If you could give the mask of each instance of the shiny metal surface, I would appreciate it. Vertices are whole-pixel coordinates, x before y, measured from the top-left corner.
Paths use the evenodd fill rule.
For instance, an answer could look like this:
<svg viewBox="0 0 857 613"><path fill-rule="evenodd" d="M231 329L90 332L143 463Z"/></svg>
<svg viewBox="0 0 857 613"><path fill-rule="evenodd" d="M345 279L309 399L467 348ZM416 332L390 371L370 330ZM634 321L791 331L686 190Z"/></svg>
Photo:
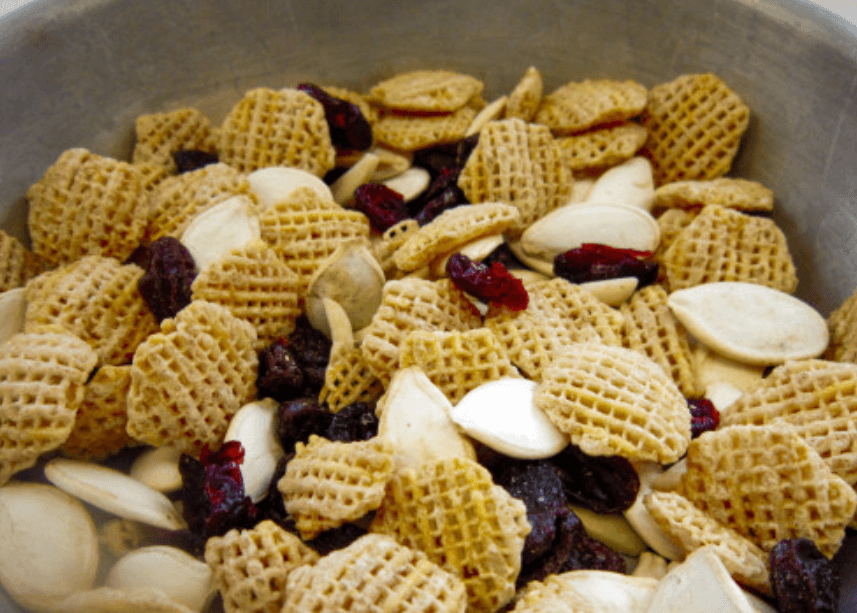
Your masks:
<svg viewBox="0 0 857 613"><path fill-rule="evenodd" d="M131 153L134 116L192 102L217 121L246 88L259 85L286 86L305 80L361 88L396 70L420 67L445 67L471 73L486 81L486 98L507 92L529 65L536 65L545 76L547 92L566 81L591 77L635 78L649 87L687 72L714 71L738 92L754 113L735 166L735 174L761 181L774 189L777 199L776 219L787 234L801 281L798 293L826 314L857 286L857 27L804 2L749 0L486 0L361 1L293 1L38 0L0 19L0 227L23 238L26 234L24 193L65 148L82 145L107 156L126 157ZM844 600L842 611L857 609L857 595ZM850 567L857 565L854 542L849 542ZM0 611L16 610L0 594Z"/></svg>

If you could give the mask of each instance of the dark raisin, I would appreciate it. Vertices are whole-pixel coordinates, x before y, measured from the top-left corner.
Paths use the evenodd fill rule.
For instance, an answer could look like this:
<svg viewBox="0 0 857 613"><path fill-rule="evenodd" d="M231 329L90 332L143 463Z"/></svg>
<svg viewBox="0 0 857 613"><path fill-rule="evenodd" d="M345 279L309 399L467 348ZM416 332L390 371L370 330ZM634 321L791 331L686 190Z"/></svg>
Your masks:
<svg viewBox="0 0 857 613"><path fill-rule="evenodd" d="M125 265L133 264L138 266L145 271L148 266L149 256L149 250L147 246L139 245L123 263Z"/></svg>
<svg viewBox="0 0 857 613"><path fill-rule="evenodd" d="M199 169L205 166L218 163L219 158L217 153L198 150L180 150L173 152L172 157L176 164L178 174L181 174Z"/></svg>
<svg viewBox="0 0 857 613"><path fill-rule="evenodd" d="M782 539L769 553L770 567L770 581L780 613L834 613L839 610L839 603L841 591L840 576L833 562L823 555L811 539Z"/></svg>
<svg viewBox="0 0 857 613"><path fill-rule="evenodd" d="M478 143L479 137L479 132L467 137L458 142L456 160L456 164L459 168L463 168L467 162L468 159Z"/></svg>
<svg viewBox="0 0 857 613"><path fill-rule="evenodd" d="M307 542L308 547L309 546L322 556L326 555L336 550L345 548L359 538L367 534L367 530L357 525L351 523L347 523L339 527L329 530L323 532L313 539Z"/></svg>
<svg viewBox="0 0 857 613"><path fill-rule="evenodd" d="M696 438L706 431L715 430L719 425L720 419L720 415L718 411L711 401L705 398L698 399L687 400L691 416L691 432L692 438Z"/></svg>
<svg viewBox="0 0 857 613"><path fill-rule="evenodd" d="M282 338L275 341L262 350L259 355L257 382L257 392L260 397L269 397L281 402L299 397L302 393L304 388L304 378L301 366L292 351L287 339Z"/></svg>
<svg viewBox="0 0 857 613"><path fill-rule="evenodd" d="M412 162L414 166L422 167L428 170L433 179L437 177L446 169L459 167L459 142L447 144L438 145L418 150L414 152Z"/></svg>
<svg viewBox="0 0 857 613"><path fill-rule="evenodd" d="M255 504L258 512L256 520L261 521L266 519L272 521L284 529L294 534L299 534L294 520L285 508L284 499L278 488L278 483L284 475L288 462L296 455L293 453L288 453L278 461L277 466L270 482L267 494L264 499Z"/></svg>
<svg viewBox="0 0 857 613"><path fill-rule="evenodd" d="M420 197L409 204L409 210L420 225L425 225L449 209L464 205L469 203L462 190L458 187L457 182L460 172L458 168L442 169L440 175L435 178L427 190Z"/></svg>
<svg viewBox="0 0 857 613"><path fill-rule="evenodd" d="M191 285L197 274L196 265L189 251L177 239L170 237L162 237L150 244L146 258L148 264L143 275L138 281L138 290L152 312L159 322L172 317L191 302Z"/></svg>
<svg viewBox="0 0 857 613"><path fill-rule="evenodd" d="M331 422L327 430L326 438L333 441L350 442L367 440L377 435L379 422L375 414L373 405L362 402L356 402L345 407L333 415Z"/></svg>
<svg viewBox="0 0 857 613"><path fill-rule="evenodd" d="M374 228L382 232L402 221L410 216L401 194L382 184L368 183L362 185L355 190L355 209L366 214Z"/></svg>
<svg viewBox="0 0 857 613"><path fill-rule="evenodd" d="M640 488L639 476L628 460L618 456L609 456L597 457L589 456L573 445L569 445L559 454L550 459L560 470L568 500L598 513L607 514L620 512L630 507L636 499Z"/></svg>
<svg viewBox="0 0 857 613"><path fill-rule="evenodd" d="M616 248L604 245L588 243L558 255L554 258L554 274L576 284L592 281L628 277L637 277L639 288L655 283L658 275L658 264L643 260L651 256L651 252Z"/></svg>
<svg viewBox="0 0 857 613"><path fill-rule="evenodd" d="M319 392L324 385L326 369L329 361L331 342L325 335L312 327L306 317L302 315L296 321L295 328L288 338L290 348L294 356L298 361L303 372L305 391Z"/></svg>
<svg viewBox="0 0 857 613"><path fill-rule="evenodd" d="M495 262L500 262L507 270L518 269L522 269L527 267L514 255L507 243L504 242L481 261L485 265L491 265Z"/></svg>
<svg viewBox="0 0 857 613"><path fill-rule="evenodd" d="M528 304L528 295L521 281L509 273L501 263L495 261L490 267L474 262L464 254L456 253L449 258L446 268L447 274L456 287L485 302L504 305L516 311L525 309Z"/></svg>
<svg viewBox="0 0 857 613"><path fill-rule="evenodd" d="M342 150L366 150L372 146L373 139L372 128L358 106L347 101L330 95L321 88L315 85L307 83L302 83L296 88L306 93L322 104L324 108L326 121L328 125L332 144L336 148Z"/></svg>
<svg viewBox="0 0 857 613"><path fill-rule="evenodd" d="M312 433L325 437L334 415L329 410L318 403L317 397L312 396L282 402L279 407L275 427L276 434L281 446L286 453L294 452L296 442L306 443Z"/></svg>

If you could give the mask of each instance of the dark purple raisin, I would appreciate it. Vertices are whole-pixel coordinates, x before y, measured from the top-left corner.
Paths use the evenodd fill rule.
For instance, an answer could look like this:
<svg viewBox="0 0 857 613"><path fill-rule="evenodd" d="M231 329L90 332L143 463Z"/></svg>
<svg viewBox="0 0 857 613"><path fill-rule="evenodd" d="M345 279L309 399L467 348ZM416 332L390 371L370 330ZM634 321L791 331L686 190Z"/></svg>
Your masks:
<svg viewBox="0 0 857 613"><path fill-rule="evenodd" d="M527 268L514 254L509 247L507 243L504 242L481 261L483 264L488 265L498 262L504 265L507 270Z"/></svg>
<svg viewBox="0 0 857 613"><path fill-rule="evenodd" d="M152 312L159 322L172 317L191 302L191 285L197 274L196 265L189 251L177 239L170 237L162 237L150 244L146 258L148 264L143 275L138 281L138 290Z"/></svg>
<svg viewBox="0 0 857 613"><path fill-rule="evenodd" d="M719 426L720 418L719 412L710 400L704 398L688 400L687 401L691 415L691 432L692 438L696 438L706 431L714 430Z"/></svg>
<svg viewBox="0 0 857 613"><path fill-rule="evenodd" d="M836 613L839 609L841 590L840 576L833 562L823 555L811 539L784 539L773 547L769 554L770 568L770 581L777 604L779 613Z"/></svg>
<svg viewBox="0 0 857 613"><path fill-rule="evenodd" d="M458 142L456 160L456 166L463 168L467 162L468 159L478 143L479 137L479 132L465 138Z"/></svg>
<svg viewBox="0 0 857 613"><path fill-rule="evenodd" d="M375 414L374 406L364 402L357 402L349 405L334 414L327 430L326 438L333 441L347 442L368 440L377 435L379 421Z"/></svg>
<svg viewBox="0 0 857 613"><path fill-rule="evenodd" d="M358 106L347 101L330 95L321 88L315 85L307 83L298 84L297 89L306 93L322 104L324 108L326 121L328 125L332 144L336 148L342 150L366 150L372 146L373 139L372 128Z"/></svg>
<svg viewBox="0 0 857 613"><path fill-rule="evenodd" d="M651 252L616 248L600 244L586 243L580 247L557 255L554 260L554 274L576 284L592 281L635 276L638 280L638 289L656 282L658 274L658 264L644 260L651 256Z"/></svg>
<svg viewBox="0 0 857 613"><path fill-rule="evenodd" d="M312 327L305 315L301 315L296 321L295 328L288 338L289 345L293 354L298 361L303 371L305 389L317 393L322 389L325 379L325 374L329 359L331 347L331 341L322 333Z"/></svg>
<svg viewBox="0 0 857 613"><path fill-rule="evenodd" d="M639 475L628 460L618 456L605 456L599 457L589 456L573 445L569 445L559 454L550 459L560 470L568 500L598 513L607 514L620 512L630 507L636 499L640 488Z"/></svg>
<svg viewBox="0 0 857 613"><path fill-rule="evenodd" d="M355 209L366 214L374 228L382 232L402 221L410 216L401 194L382 184L366 183L355 189Z"/></svg>
<svg viewBox="0 0 857 613"><path fill-rule="evenodd" d="M123 263L123 265L135 264L144 270L148 267L149 257L149 250L147 246L139 245L126 259Z"/></svg>
<svg viewBox="0 0 857 613"><path fill-rule="evenodd" d="M294 452L296 442L306 443L312 434L325 437L332 421L333 415L329 410L318 403L317 397L312 396L285 401L279 405L275 427L276 434L281 446L286 453Z"/></svg>
<svg viewBox="0 0 857 613"><path fill-rule="evenodd" d="M457 182L460 172L460 168L446 168L434 179L427 190L420 197L409 203L408 208L420 225L426 225L445 211L469 203L462 190L458 187Z"/></svg>
<svg viewBox="0 0 857 613"><path fill-rule="evenodd" d="M367 534L367 530L357 525L351 523L347 523L339 527L325 531L306 543L320 555L323 556L333 551L345 548L359 538Z"/></svg>
<svg viewBox="0 0 857 613"><path fill-rule="evenodd" d="M445 169L456 168L460 166L458 162L459 158L459 142L434 146L417 150L413 154L412 162L414 166L418 166L427 169L433 179L439 176Z"/></svg>
<svg viewBox="0 0 857 613"><path fill-rule="evenodd" d="M455 253L448 260L446 270L448 276L458 288L487 303L504 305L515 311L526 309L529 298L521 280L511 275L501 263L495 262L489 267L473 261L462 253Z"/></svg>
<svg viewBox="0 0 857 613"><path fill-rule="evenodd" d="M301 366L291 349L287 339L282 338L275 341L262 350L259 355L257 383L257 390L259 397L269 397L281 402L296 398L302 395L304 388L304 378Z"/></svg>
<svg viewBox="0 0 857 613"><path fill-rule="evenodd" d="M177 168L178 175L199 169L205 166L218 163L219 158L217 153L198 150L181 150L173 152L172 156Z"/></svg>

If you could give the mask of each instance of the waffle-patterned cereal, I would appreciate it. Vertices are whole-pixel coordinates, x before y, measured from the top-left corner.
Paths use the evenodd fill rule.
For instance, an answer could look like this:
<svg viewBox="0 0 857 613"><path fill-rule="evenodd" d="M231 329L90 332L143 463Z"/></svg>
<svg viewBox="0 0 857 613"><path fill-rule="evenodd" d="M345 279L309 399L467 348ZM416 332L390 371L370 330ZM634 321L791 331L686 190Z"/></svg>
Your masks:
<svg viewBox="0 0 857 613"><path fill-rule="evenodd" d="M221 443L230 417L242 406L254 398L258 359L255 351L256 333L251 325L234 317L225 307L203 301L193 301L173 319L165 319L161 324L161 332L152 335L137 348L132 367L132 381L128 396L128 433L137 440L156 446L170 445L192 455L198 455L206 444L215 448Z"/></svg>
<svg viewBox="0 0 857 613"><path fill-rule="evenodd" d="M0 230L0 292L4 292L24 285L27 281L41 273L41 267L38 262L38 258L24 247L18 239Z"/></svg>
<svg viewBox="0 0 857 613"><path fill-rule="evenodd" d="M85 149L77 148L65 151L37 183L30 187L27 193L29 204L29 228L33 252L53 266L69 263L85 255L93 254L114 257L123 261L136 249L144 235L148 216L147 199L143 174L133 165L97 155Z"/></svg>
<svg viewBox="0 0 857 613"><path fill-rule="evenodd" d="M299 566L317 563L319 555L306 545L295 535L285 530L271 520L263 520L252 529L244 530L232 529L224 535L209 538L205 547L205 562L211 567L213 584L221 592L225 613L267 613L280 611L285 600L287 576Z"/></svg>
<svg viewBox="0 0 857 613"><path fill-rule="evenodd" d="M493 483L490 473L476 462L463 458L449 458L426 463L417 470L408 469L396 474L387 489L387 495L372 524L372 531L390 535L403 545L424 552L428 558L463 581L467 591L468 611L487 613L497 610L512 598L521 564L521 553L525 538L530 529L524 504Z"/></svg>
<svg viewBox="0 0 857 613"><path fill-rule="evenodd" d="M635 122L624 122L617 125L594 129L571 136L557 138L563 161L569 169L575 172L593 172L619 164L633 157L646 141L647 130Z"/></svg>
<svg viewBox="0 0 857 613"><path fill-rule="evenodd" d="M40 454L62 446L72 430L76 413L84 397L86 380L97 362L97 355L85 342L69 334L53 330L34 333L19 333L0 345L0 485L5 484L16 472L34 465Z"/></svg>
<svg viewBox="0 0 857 613"><path fill-rule="evenodd" d="M297 528L306 541L322 532L339 526L347 522L359 519L380 505L384 497L385 487L393 473L392 448L389 442L378 437L368 440L347 443L329 440L312 434L306 444L298 442L295 447L295 457L287 464L285 474L276 485L282 494L286 510L295 520Z"/></svg>
<svg viewBox="0 0 857 613"><path fill-rule="evenodd" d="M826 355L829 359L842 362L857 363L857 289L841 305L830 314L827 320L830 340Z"/></svg>
<svg viewBox="0 0 857 613"><path fill-rule="evenodd" d="M381 383L368 367L360 347L354 346L337 352L332 351L325 375L325 383L319 395L319 401L327 404L330 411L335 413L355 402L376 402L384 392L384 388Z"/></svg>
<svg viewBox="0 0 857 613"><path fill-rule="evenodd" d="M451 113L420 115L387 114L381 117L373 126L373 136L378 144L401 151L410 152L427 147L457 142L462 139L476 116L476 110L468 106Z"/></svg>
<svg viewBox="0 0 857 613"><path fill-rule="evenodd" d="M683 75L670 82L656 86L649 91L648 101L640 122L649 130L649 138L643 150L652 163L656 184L660 185L674 181L715 179L727 173L737 152L740 140L749 123L749 110L736 93L713 73Z"/></svg>
<svg viewBox="0 0 857 613"><path fill-rule="evenodd" d="M289 166L306 170L320 177L333 168L336 153L332 144L323 106L309 95L299 90L287 89L277 91L267 88L256 88L246 92L242 99L230 110L219 129L218 138L218 151L220 160L242 172L248 172L270 166Z"/></svg>
<svg viewBox="0 0 857 613"><path fill-rule="evenodd" d="M445 70L419 70L398 74L377 84L369 90L368 98L374 104L402 111L429 112L435 113L456 111L482 92L484 86L482 82L472 76Z"/></svg>
<svg viewBox="0 0 857 613"><path fill-rule="evenodd" d="M518 235L532 223L565 203L570 196L573 181L569 170L563 162L559 147L546 126L530 124L514 118L489 123L481 130L477 145L471 153L458 179L458 185L471 203L502 202L516 206L521 213L517 223L509 229L510 235Z"/></svg>
<svg viewBox="0 0 857 613"><path fill-rule="evenodd" d="M395 264L395 254L402 245L414 234L420 229L419 223L414 218L408 218L387 229L380 238L373 241L372 246L372 252L384 272L386 280L395 279L405 275L405 271L401 271Z"/></svg>
<svg viewBox="0 0 857 613"><path fill-rule="evenodd" d="M633 80L620 81L604 79L586 80L580 82L570 82L560 87L543 99L535 116L535 122L548 126L553 133L564 135L572 134L600 125L625 121L639 115L647 104L647 89Z"/></svg>
<svg viewBox="0 0 857 613"><path fill-rule="evenodd" d="M190 107L185 107L174 111L141 115L135 120L136 141L132 156L133 164L149 164L163 168L169 173L174 173L178 170L172 154L181 150L197 150L213 153L216 149L216 144L209 120L200 110Z"/></svg>
<svg viewBox="0 0 857 613"><path fill-rule="evenodd" d="M660 186L655 192L654 208L690 208L717 205L742 211L769 212L773 210L774 198L772 190L758 182L737 178L723 177L706 181L679 181Z"/></svg>
<svg viewBox="0 0 857 613"><path fill-rule="evenodd" d="M619 455L634 461L652 461L665 464L677 461L684 453L690 441L690 413L685 399L671 378L652 360L636 351L589 342L574 346L553 360L545 370L535 393L535 403L560 430L569 435L572 442L589 455Z"/></svg>
<svg viewBox="0 0 857 613"><path fill-rule="evenodd" d="M539 70L531 65L525 72L521 79L509 95L506 103L505 118L518 118L526 122L531 122L535 115L541 102L543 91L543 78Z"/></svg>

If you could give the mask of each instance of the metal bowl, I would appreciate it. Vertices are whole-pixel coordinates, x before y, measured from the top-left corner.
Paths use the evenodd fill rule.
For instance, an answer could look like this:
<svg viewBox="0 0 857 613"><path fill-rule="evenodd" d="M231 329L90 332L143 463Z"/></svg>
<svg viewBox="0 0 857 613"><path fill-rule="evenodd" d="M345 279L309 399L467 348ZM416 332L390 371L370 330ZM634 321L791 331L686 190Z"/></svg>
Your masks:
<svg viewBox="0 0 857 613"><path fill-rule="evenodd" d="M633 78L650 87L684 73L715 72L740 95L754 113L734 166L734 174L763 182L774 190L777 199L775 219L785 232L801 278L798 294L826 314L857 288L857 172L857 27L801 0L531 0L527 2L474 0L388 1L317 0L313 2L225 0L196 1L36 0L0 19L0 82L6 83L0 103L0 228L26 239L25 191L67 147L82 146L104 155L129 158L133 140L133 119L139 114L194 104L216 121L250 86L288 86L304 80L361 89L396 70L426 67L458 69L484 79L487 98L509 91L528 66L536 65L545 77L546 92L567 81L590 77ZM849 584L856 584L857 549L851 537L840 555ZM853 610L857 603L857 590L848 586L841 611ZM18 610L0 593L1 611Z"/></svg>

